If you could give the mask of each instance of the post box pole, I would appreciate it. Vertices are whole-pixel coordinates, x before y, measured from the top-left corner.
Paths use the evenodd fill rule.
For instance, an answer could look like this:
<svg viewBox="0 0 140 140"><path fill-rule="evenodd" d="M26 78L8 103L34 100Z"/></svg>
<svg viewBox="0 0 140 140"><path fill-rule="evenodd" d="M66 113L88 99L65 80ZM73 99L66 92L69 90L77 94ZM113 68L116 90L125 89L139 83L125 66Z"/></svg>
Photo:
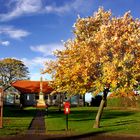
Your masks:
<svg viewBox="0 0 140 140"><path fill-rule="evenodd" d="M66 130L68 130L68 114L66 114Z"/></svg>
<svg viewBox="0 0 140 140"><path fill-rule="evenodd" d="M64 107L64 112L66 116L66 130L68 130L68 115L70 112L70 103L69 102L65 102Z"/></svg>

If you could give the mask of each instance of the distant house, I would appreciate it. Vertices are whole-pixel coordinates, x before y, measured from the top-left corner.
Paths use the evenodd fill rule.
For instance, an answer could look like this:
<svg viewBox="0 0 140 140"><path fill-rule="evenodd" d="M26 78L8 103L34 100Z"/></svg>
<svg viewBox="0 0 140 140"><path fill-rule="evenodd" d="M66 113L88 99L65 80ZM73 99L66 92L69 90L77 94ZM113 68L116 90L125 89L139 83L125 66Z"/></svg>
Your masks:
<svg viewBox="0 0 140 140"><path fill-rule="evenodd" d="M17 89L20 93L20 102L21 102L23 106L31 106L36 104L36 99L40 98L39 97L40 89L40 81L34 81L24 80L21 80L17 81L11 84L13 87ZM49 85L47 81L43 81L42 84L44 97L46 100L47 95L51 93L53 90Z"/></svg>
<svg viewBox="0 0 140 140"><path fill-rule="evenodd" d="M21 80L20 80L15 82L14 81L11 85L18 91L14 92L18 94L14 94L15 95L20 95L15 97L14 98L12 93L10 96L8 93L8 102L10 102L14 103L15 98L20 100L18 101L24 106L32 106L36 105L36 101L39 97L40 89L40 81ZM71 105L78 106L76 105L83 106L83 96L82 96L78 94L74 96L70 97L66 97L66 94L59 93L53 94L51 94L53 90L53 88L49 86L49 82L47 81L43 81L42 84L42 91L44 95L44 97L46 104L51 105L58 105L61 104L62 106L65 101L70 101Z"/></svg>
<svg viewBox="0 0 140 140"><path fill-rule="evenodd" d="M18 105L20 102L19 98L20 100L20 92L14 88L12 87L8 88L4 93L4 105Z"/></svg>

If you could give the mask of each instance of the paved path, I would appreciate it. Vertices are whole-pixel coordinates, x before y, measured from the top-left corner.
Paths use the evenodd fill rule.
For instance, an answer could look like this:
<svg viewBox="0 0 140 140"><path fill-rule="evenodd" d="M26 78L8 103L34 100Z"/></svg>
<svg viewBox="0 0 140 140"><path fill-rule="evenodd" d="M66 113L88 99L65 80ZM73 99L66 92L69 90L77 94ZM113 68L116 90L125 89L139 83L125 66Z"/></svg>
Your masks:
<svg viewBox="0 0 140 140"><path fill-rule="evenodd" d="M45 126L45 110L41 109L43 110L39 109L37 109L36 112L36 114L31 123L29 128L27 132L27 134L45 134L46 129Z"/></svg>

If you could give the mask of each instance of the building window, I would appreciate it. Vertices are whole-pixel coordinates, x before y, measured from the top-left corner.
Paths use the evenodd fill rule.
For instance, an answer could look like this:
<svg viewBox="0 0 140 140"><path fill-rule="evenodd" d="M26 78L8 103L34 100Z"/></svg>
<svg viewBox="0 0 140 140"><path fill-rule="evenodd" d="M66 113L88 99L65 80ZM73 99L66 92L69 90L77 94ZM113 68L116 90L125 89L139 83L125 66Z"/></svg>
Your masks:
<svg viewBox="0 0 140 140"><path fill-rule="evenodd" d="M82 99L82 95L78 95L81 97L78 98Z"/></svg>
<svg viewBox="0 0 140 140"><path fill-rule="evenodd" d="M27 95L27 100L30 100L29 95Z"/></svg>
<svg viewBox="0 0 140 140"><path fill-rule="evenodd" d="M55 100L57 96L55 94L53 98Z"/></svg>
<svg viewBox="0 0 140 140"><path fill-rule="evenodd" d="M19 99L19 97L20 96L16 95L16 99Z"/></svg>
<svg viewBox="0 0 140 140"><path fill-rule="evenodd" d="M47 96L46 94L45 99L48 99L48 95Z"/></svg>
<svg viewBox="0 0 140 140"><path fill-rule="evenodd" d="M39 95L36 95L35 98L37 101L39 99Z"/></svg>

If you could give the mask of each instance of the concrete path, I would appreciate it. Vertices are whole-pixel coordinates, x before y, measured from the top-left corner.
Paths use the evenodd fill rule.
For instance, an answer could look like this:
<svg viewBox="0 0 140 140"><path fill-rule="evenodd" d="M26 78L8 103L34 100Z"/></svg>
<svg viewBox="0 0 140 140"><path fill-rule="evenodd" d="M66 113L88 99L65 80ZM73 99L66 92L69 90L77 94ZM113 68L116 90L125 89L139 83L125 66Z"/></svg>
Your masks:
<svg viewBox="0 0 140 140"><path fill-rule="evenodd" d="M36 112L36 114L31 123L29 128L27 132L27 134L45 134L46 130L45 125L45 110L41 109L37 109Z"/></svg>

